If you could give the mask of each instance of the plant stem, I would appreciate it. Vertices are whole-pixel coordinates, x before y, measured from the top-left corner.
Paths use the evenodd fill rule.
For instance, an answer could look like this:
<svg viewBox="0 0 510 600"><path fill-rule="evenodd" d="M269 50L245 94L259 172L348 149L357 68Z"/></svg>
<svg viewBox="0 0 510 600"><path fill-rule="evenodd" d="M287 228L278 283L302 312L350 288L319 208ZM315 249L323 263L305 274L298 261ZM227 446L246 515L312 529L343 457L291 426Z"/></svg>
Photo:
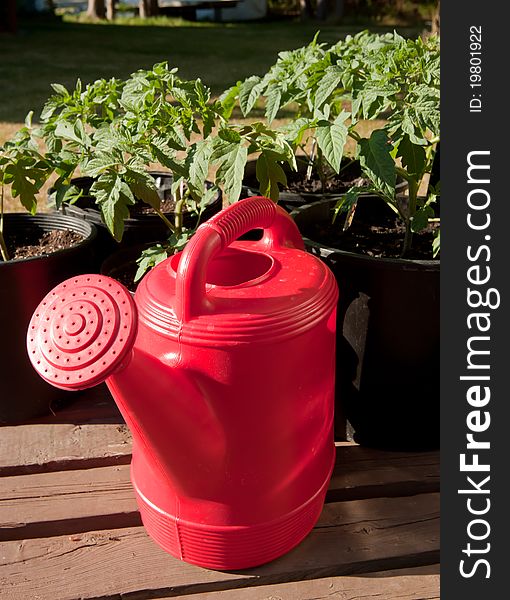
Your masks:
<svg viewBox="0 0 510 600"><path fill-rule="evenodd" d="M309 158L309 162L307 167L306 176L306 181L309 182L312 176L313 165L315 157L315 153L317 145L317 139L314 137L313 139L311 152Z"/></svg>
<svg viewBox="0 0 510 600"><path fill-rule="evenodd" d="M175 216L174 222L175 224L174 234L180 235L182 231L183 219L183 213L182 213L185 201L184 196L182 182L178 190L176 190Z"/></svg>
<svg viewBox="0 0 510 600"><path fill-rule="evenodd" d="M362 138L361 137L357 132L352 129L348 131L348 136L355 140L355 141L359 143L360 142Z"/></svg>
<svg viewBox="0 0 510 600"><path fill-rule="evenodd" d="M401 257L406 257L411 249L413 233L412 230L412 220L416 211L418 188L417 183L412 179L408 179L409 188L408 205L407 216L405 220L406 229Z"/></svg>
<svg viewBox="0 0 510 600"><path fill-rule="evenodd" d="M321 193L324 198L325 192L326 181L327 179L324 170L324 163L322 151L318 147L317 152L317 169L318 173L321 183Z"/></svg>
<svg viewBox="0 0 510 600"><path fill-rule="evenodd" d="M156 213L163 221L168 228L172 233L175 231L175 227L172 224L160 209L154 208L154 209Z"/></svg>
<svg viewBox="0 0 510 600"><path fill-rule="evenodd" d="M2 183L0 190L0 250L2 257L5 262L9 261L10 259L3 233L4 217L4 187Z"/></svg>

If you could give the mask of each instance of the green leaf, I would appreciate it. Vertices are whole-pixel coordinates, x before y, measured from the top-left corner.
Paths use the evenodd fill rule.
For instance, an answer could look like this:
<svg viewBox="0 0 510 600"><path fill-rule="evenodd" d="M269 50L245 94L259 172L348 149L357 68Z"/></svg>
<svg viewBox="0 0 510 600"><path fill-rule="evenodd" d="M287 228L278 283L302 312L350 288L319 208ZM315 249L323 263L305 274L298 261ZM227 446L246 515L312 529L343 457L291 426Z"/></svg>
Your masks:
<svg viewBox="0 0 510 600"><path fill-rule="evenodd" d="M203 137L206 138L211 134L213 129L215 125L215 117L214 113L210 110L205 110L202 115L202 119L203 127L202 126L203 133Z"/></svg>
<svg viewBox="0 0 510 600"><path fill-rule="evenodd" d="M55 129L55 134L56 136L76 143L81 146L86 146L90 144L90 138L84 133L83 123L77 119L74 125L68 122L63 121L59 121Z"/></svg>
<svg viewBox="0 0 510 600"><path fill-rule="evenodd" d="M324 75L317 86L315 97L314 107L320 109L321 107L326 101L337 87L341 80L342 76L342 72L340 68L336 66L332 66L327 68Z"/></svg>
<svg viewBox="0 0 510 600"><path fill-rule="evenodd" d="M264 196L268 197L275 202L278 202L280 190L278 184L287 185L287 179L283 169L272 152L267 151L261 153L256 163L256 175L260 188L260 193Z"/></svg>
<svg viewBox="0 0 510 600"><path fill-rule="evenodd" d="M421 176L425 170L426 164L426 154L423 146L414 144L410 140L406 134L399 143L396 156L402 158L402 164L409 174Z"/></svg>
<svg viewBox="0 0 510 600"><path fill-rule="evenodd" d="M435 258L439 255L440 251L440 230L438 230L434 238L433 245L433 257Z"/></svg>
<svg viewBox="0 0 510 600"><path fill-rule="evenodd" d="M359 143L359 156L362 169L381 192L392 197L394 196L396 177L395 163L391 156L392 147L389 142L386 132L382 130L375 130L369 139L362 139Z"/></svg>
<svg viewBox="0 0 510 600"><path fill-rule="evenodd" d="M232 143L240 143L242 138L240 134L236 131L230 128L224 127L219 130L218 133L219 138L227 142Z"/></svg>
<svg viewBox="0 0 510 600"><path fill-rule="evenodd" d="M319 121L316 131L316 136L318 145L326 159L337 174L340 169L340 164L344 148L347 138L348 130L344 122L347 117L347 113L341 113L332 123L325 121Z"/></svg>
<svg viewBox="0 0 510 600"><path fill-rule="evenodd" d="M210 161L212 150L211 146L205 142L202 141L197 143L195 147L189 152L186 160L189 167L189 172L188 183L191 189L193 187L196 194L201 195L203 192L208 174Z"/></svg>
<svg viewBox="0 0 510 600"><path fill-rule="evenodd" d="M241 85L239 91L239 102L241 110L244 116L247 116L252 109L261 93L263 86L260 77L256 76L252 76L245 80Z"/></svg>
<svg viewBox="0 0 510 600"><path fill-rule="evenodd" d="M105 152L96 152L95 157L85 162L82 169L84 175L92 177L97 177L106 171L118 165L117 157Z"/></svg>
<svg viewBox="0 0 510 600"><path fill-rule="evenodd" d="M231 116L237 100L241 83L237 82L236 86L233 86L228 89L220 96L219 101L223 110L223 117L228 120Z"/></svg>
<svg viewBox="0 0 510 600"><path fill-rule="evenodd" d="M57 106L54 101L55 100L50 99L45 103L40 115L40 120L41 122L45 122L51 118L57 108Z"/></svg>
<svg viewBox="0 0 510 600"><path fill-rule="evenodd" d="M52 83L51 86L56 93L62 96L69 96L69 93L65 86L61 84L57 83Z"/></svg>
<svg viewBox="0 0 510 600"><path fill-rule="evenodd" d="M155 209L159 210L161 205L161 201L157 191L156 185L153 177L147 172L141 172L128 168L127 169L123 176L135 198L141 200Z"/></svg>
<svg viewBox="0 0 510 600"><path fill-rule="evenodd" d="M273 85L268 91L266 97L266 104L265 115L267 120L269 124L273 121L280 107L282 94L279 88Z"/></svg>
<svg viewBox="0 0 510 600"><path fill-rule="evenodd" d="M360 195L365 194L368 192L372 191L372 188L365 186L356 186L349 189L337 202L334 208L334 212L333 223L340 213L348 212L351 208L357 201Z"/></svg>
<svg viewBox="0 0 510 600"><path fill-rule="evenodd" d="M384 83L384 81L367 81L364 87L360 93L360 97L362 104L362 114L365 119L375 118L383 111L387 109L390 99L399 91L397 86Z"/></svg>
<svg viewBox="0 0 510 600"><path fill-rule="evenodd" d="M157 138L163 144L167 147L176 150L181 151L186 149L187 141L183 134L177 129L173 127L169 127L164 130L163 135Z"/></svg>
<svg viewBox="0 0 510 600"><path fill-rule="evenodd" d="M433 208L429 205L425 205L416 211L415 215L411 218L411 228L413 232L417 232L422 231L426 227L428 223L428 219L434 217L434 212Z"/></svg>
<svg viewBox="0 0 510 600"><path fill-rule="evenodd" d="M221 185L229 203L237 201L241 193L242 183L248 153L246 147L238 144L229 144L229 151L221 157L221 161L216 174L216 183Z"/></svg>
<svg viewBox="0 0 510 600"><path fill-rule="evenodd" d="M83 189L80 189L73 185L69 184L65 184L61 181L57 181L54 186L54 190L50 196L50 200L55 203L55 208L60 209L64 203L74 204L83 194Z"/></svg>
<svg viewBox="0 0 510 600"><path fill-rule="evenodd" d="M28 166L25 161L21 160L7 165L4 172L4 183L11 185L11 192L13 197L19 197L21 203L27 211L34 215L37 209L37 195L42 184L39 171Z"/></svg>
<svg viewBox="0 0 510 600"><path fill-rule="evenodd" d="M175 153L174 150L169 147L168 143L168 139L163 138L159 136L152 137L150 144L150 148L156 159L156 160L164 166L171 169L173 172L176 165Z"/></svg>
<svg viewBox="0 0 510 600"><path fill-rule="evenodd" d="M286 138L288 139L290 143L296 146L300 145L302 141L304 133L308 130L316 126L316 122L306 118L301 118L293 120L282 128L285 133Z"/></svg>
<svg viewBox="0 0 510 600"><path fill-rule="evenodd" d="M32 126L32 122L34 111L28 111L30 112L26 115L24 123L26 128L31 128Z"/></svg>
<svg viewBox="0 0 510 600"><path fill-rule="evenodd" d="M152 268L164 260L168 257L167 250L160 244L144 249L141 255L137 260L138 269L135 275L134 282L138 282L143 276L148 269Z"/></svg>
<svg viewBox="0 0 510 600"><path fill-rule="evenodd" d="M124 220L129 218L129 206L135 204L135 199L130 189L126 183L122 181L118 173L114 172L109 172L100 176L98 180L91 186L91 193L95 198L100 208L104 221L113 237L118 241L121 241L124 230Z"/></svg>

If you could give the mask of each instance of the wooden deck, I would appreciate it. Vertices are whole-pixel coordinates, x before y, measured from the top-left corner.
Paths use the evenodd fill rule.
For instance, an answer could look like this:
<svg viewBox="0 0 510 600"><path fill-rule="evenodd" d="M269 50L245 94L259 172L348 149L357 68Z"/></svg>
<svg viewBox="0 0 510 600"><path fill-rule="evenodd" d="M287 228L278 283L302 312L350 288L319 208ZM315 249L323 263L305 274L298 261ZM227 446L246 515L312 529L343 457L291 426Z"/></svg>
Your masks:
<svg viewBox="0 0 510 600"><path fill-rule="evenodd" d="M263 567L237 572L216 572L185 564L164 553L148 538L141 524L129 478L131 437L104 386L79 395L73 404L54 415L24 425L0 427L0 597L4 600L137 600L175 598L194 600L361 600L430 600L439 598L439 453L401 453L376 451L345 443L337 447L337 462L322 515L314 530L298 547L285 556Z"/></svg>

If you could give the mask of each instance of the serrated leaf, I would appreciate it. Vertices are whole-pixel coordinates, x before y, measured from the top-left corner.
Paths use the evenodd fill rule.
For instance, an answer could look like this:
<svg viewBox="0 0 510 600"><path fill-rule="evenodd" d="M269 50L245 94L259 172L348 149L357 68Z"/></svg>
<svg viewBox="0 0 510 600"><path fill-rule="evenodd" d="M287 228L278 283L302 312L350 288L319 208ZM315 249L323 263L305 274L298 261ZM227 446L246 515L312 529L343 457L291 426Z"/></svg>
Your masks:
<svg viewBox="0 0 510 600"><path fill-rule="evenodd" d="M288 124L283 127L282 129L285 133L286 138L288 139L290 143L296 146L300 145L302 141L304 133L308 130L312 128L316 125L315 121L305 118L300 118L292 121Z"/></svg>
<svg viewBox="0 0 510 600"><path fill-rule="evenodd" d="M57 83L52 83L51 86L56 93L63 96L67 96L70 94L69 93L65 86L61 84Z"/></svg>
<svg viewBox="0 0 510 600"><path fill-rule="evenodd" d="M158 194L154 178L147 172L140 173L139 171L128 168L123 176L135 198L144 202L155 209L159 210L161 205L161 200Z"/></svg>
<svg viewBox="0 0 510 600"><path fill-rule="evenodd" d="M401 158L402 164L409 174L412 174L421 176L425 169L426 163L426 154L423 146L414 144L410 140L406 134L401 140L398 146L397 152L397 156Z"/></svg>
<svg viewBox="0 0 510 600"><path fill-rule="evenodd" d="M267 91L266 100L265 116L269 124L273 121L277 114L281 104L281 100L282 96L280 89L278 87L274 86Z"/></svg>
<svg viewBox="0 0 510 600"><path fill-rule="evenodd" d="M192 187L197 194L202 195L204 188L206 179L208 175L210 159L211 157L212 149L210 145L203 141L198 143L197 143L193 151L188 154L187 161L189 165L189 172L188 181L190 188Z"/></svg>
<svg viewBox="0 0 510 600"><path fill-rule="evenodd" d="M50 200L54 203L57 210L61 208L64 203L74 204L83 194L83 189L80 189L74 185L70 184L65 184L60 180L55 182L54 191L50 194Z"/></svg>
<svg viewBox="0 0 510 600"><path fill-rule="evenodd" d="M375 118L377 116L388 107L389 99L399 91L397 86L378 81L367 81L360 93L360 97L362 105L362 114L365 119Z"/></svg>
<svg viewBox="0 0 510 600"><path fill-rule="evenodd" d="M13 197L19 197L21 203L25 209L34 215L37 208L37 197L42 181L38 180L40 176L39 171L33 169L19 160L17 163L8 164L4 171L4 182L11 186L11 192Z"/></svg>
<svg viewBox="0 0 510 600"><path fill-rule="evenodd" d="M203 133L203 137L206 138L211 134L215 125L215 117L214 113L210 110L205 110L202 115L202 122L203 126L202 129Z"/></svg>
<svg viewBox="0 0 510 600"><path fill-rule="evenodd" d="M223 140L230 143L240 143L242 138L240 134L236 130L229 128L225 127L218 130L218 136Z"/></svg>
<svg viewBox="0 0 510 600"><path fill-rule="evenodd" d="M168 257L167 250L160 243L144 250L141 255L136 261L138 267L134 279L135 284L141 279L147 270L154 267Z"/></svg>
<svg viewBox="0 0 510 600"><path fill-rule="evenodd" d="M154 137L150 143L151 150L155 157L157 161L166 167L172 169L175 173L175 169L177 169L177 163L175 158L175 154L174 150L170 148L167 144L167 140L160 137Z"/></svg>
<svg viewBox="0 0 510 600"><path fill-rule="evenodd" d="M87 160L82 169L83 174L92 177L97 177L106 171L118 165L118 161L117 158L104 152L97 152L94 158Z"/></svg>
<svg viewBox="0 0 510 600"><path fill-rule="evenodd" d="M76 125L77 121L74 125L68 122L63 121L59 121L56 126L55 131L55 135L60 138L77 143L78 145L82 146L86 145L87 139L81 137L81 131L80 127ZM83 129L83 124L81 124L81 125Z"/></svg>
<svg viewBox="0 0 510 600"><path fill-rule="evenodd" d="M231 116L236 103L236 101L239 95L240 81L236 85L229 88L220 96L219 101L221 105L223 112L223 117L228 120Z"/></svg>
<svg viewBox="0 0 510 600"><path fill-rule="evenodd" d="M243 177L248 154L245 146L234 144L230 144L230 151L222 156L220 164L216 173L216 184L220 184L223 188L225 194L229 202L234 202L238 200L241 192Z"/></svg>
<svg viewBox="0 0 510 600"><path fill-rule="evenodd" d="M121 180L120 176L114 172L110 172L102 175L91 187L90 191L100 208L104 222L112 235L117 241L121 241L124 230L124 223L125 219L129 218L129 206L135 204L135 200L131 191L127 184Z"/></svg>
<svg viewBox="0 0 510 600"><path fill-rule="evenodd" d="M359 156L362 169L369 177L377 188L377 189L393 198L395 189L396 177L395 163L391 156L392 147L389 142L386 132L382 130L375 130L369 139L362 139L359 143Z"/></svg>
<svg viewBox="0 0 510 600"><path fill-rule="evenodd" d="M360 195L365 194L371 191L371 188L367 186L356 186L351 188L339 199L335 205L334 210L334 214L333 221L334 223L340 213L345 213L349 211L357 202Z"/></svg>
<svg viewBox="0 0 510 600"><path fill-rule="evenodd" d="M260 95L262 90L261 78L257 76L252 76L245 80L241 85L239 91L239 105L244 116L247 116L252 109Z"/></svg>
<svg viewBox="0 0 510 600"><path fill-rule="evenodd" d="M414 233L422 231L426 227L428 223L428 219L434 217L434 211L430 205L426 205L421 208L417 210L411 220L411 228Z"/></svg>
<svg viewBox="0 0 510 600"><path fill-rule="evenodd" d="M433 257L435 258L439 255L440 251L440 231L439 229L435 235L433 242Z"/></svg>
<svg viewBox="0 0 510 600"><path fill-rule="evenodd" d="M280 190L278 184L287 185L287 179L282 167L277 161L273 153L269 152L262 152L256 162L256 176L259 183L259 188L262 195L271 198L274 202L278 202Z"/></svg>
<svg viewBox="0 0 510 600"><path fill-rule="evenodd" d="M327 121L319 121L316 131L316 137L318 145L324 156L336 173L340 171L340 165L344 147L347 139L348 129L344 122L347 115L343 112L335 121L331 123Z"/></svg>
<svg viewBox="0 0 510 600"><path fill-rule="evenodd" d="M342 75L342 71L336 66L332 66L327 68L322 79L320 81L317 87L314 104L315 108L320 108L336 88L341 81Z"/></svg>

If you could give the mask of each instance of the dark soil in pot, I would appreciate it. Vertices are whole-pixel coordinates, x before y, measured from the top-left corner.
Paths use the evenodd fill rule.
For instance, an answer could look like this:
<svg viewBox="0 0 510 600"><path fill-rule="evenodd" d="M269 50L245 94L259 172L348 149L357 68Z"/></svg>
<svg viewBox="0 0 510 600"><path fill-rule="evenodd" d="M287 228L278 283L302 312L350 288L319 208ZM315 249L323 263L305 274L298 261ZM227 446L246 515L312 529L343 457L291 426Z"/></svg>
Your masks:
<svg viewBox="0 0 510 600"><path fill-rule="evenodd" d="M407 260L391 258L378 258L341 250L325 243L319 237L320 231L329 229L334 201L326 201L306 206L294 216L310 250L322 258L331 268L337 279L340 292L337 327L336 435L339 440L346 437L346 418L354 430L354 439L362 444L386 448L415 450L439 447L439 260Z"/></svg>
<svg viewBox="0 0 510 600"><path fill-rule="evenodd" d="M27 356L26 343L27 331L32 314L43 297L55 286L63 280L76 274L89 272L94 258L94 249L96 238L96 229L92 224L67 216L52 214L32 217L24 214L6 214L4 218L4 232L8 246L12 249L16 242L26 245L29 254L34 254L34 247L40 239L59 245L66 241L68 247L49 253L47 243L41 249L42 255L15 259L8 262L0 262L0 330L2 334L0 350L0 423L15 423L49 412L52 406L73 397L73 393L61 391L43 381L33 369Z"/></svg>
<svg viewBox="0 0 510 600"><path fill-rule="evenodd" d="M342 158L340 173L328 179L324 191L319 176L314 170L310 179L307 178L308 163L304 157L297 157L298 170L294 171L285 163L282 167L287 177L288 187L280 192L279 204L289 212L296 210L304 205L344 194L355 185L361 185L368 182L363 179L359 161L348 158ZM248 161L245 170L244 184L250 189L252 194L258 194L259 184L256 177L256 161ZM406 188L406 183L398 183L402 190Z"/></svg>
<svg viewBox="0 0 510 600"><path fill-rule="evenodd" d="M62 208L62 212L94 223L98 228L100 255L95 270L99 269L101 263L114 251L152 241L165 241L169 235L168 228L160 217L145 203L141 201L129 208L131 217L124 221L124 234L121 242L116 242L107 229L102 219L101 213L90 193L90 189L94 181L92 177L80 177L72 179L72 183L83 190L83 194L75 204L67 204ZM174 178L169 172L151 171L150 174L154 177L162 205L162 209L168 219L173 223L175 204L171 196L171 186ZM219 192L204 210L200 219L201 222L205 221L222 209L222 196ZM183 215L183 222L186 227L194 228L199 218L194 212L186 211Z"/></svg>
<svg viewBox="0 0 510 600"><path fill-rule="evenodd" d="M388 207L384 201L375 196L366 196L359 199L354 218L351 225L344 230L343 226L346 219L345 215L339 215L333 223L333 213L331 212L330 218L313 221L307 224L307 237L312 240L319 240L324 246L377 258L401 258L402 249L405 232L405 226ZM438 224L430 223L424 231L413 235L413 241L411 251L406 258L416 260L432 260L432 245Z"/></svg>
<svg viewBox="0 0 510 600"><path fill-rule="evenodd" d="M13 260L30 258L47 255L65 249L70 248L79 243L83 240L83 236L75 232L68 230L53 230L51 231L39 232L35 231L17 232L13 236L9 236L7 240L7 246L9 255Z"/></svg>

